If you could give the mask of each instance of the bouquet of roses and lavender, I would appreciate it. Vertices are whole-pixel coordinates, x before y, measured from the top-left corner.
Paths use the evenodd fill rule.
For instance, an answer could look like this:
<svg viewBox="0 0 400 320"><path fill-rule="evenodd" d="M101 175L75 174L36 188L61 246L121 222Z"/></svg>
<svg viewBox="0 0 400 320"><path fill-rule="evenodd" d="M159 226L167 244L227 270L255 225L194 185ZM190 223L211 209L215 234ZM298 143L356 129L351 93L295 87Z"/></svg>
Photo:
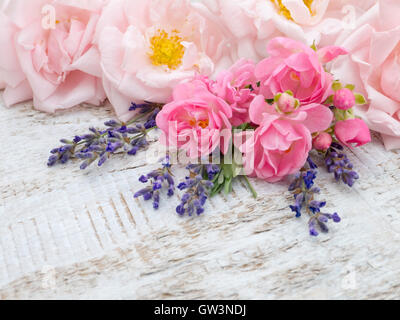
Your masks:
<svg viewBox="0 0 400 320"><path fill-rule="evenodd" d="M82 103L101 105L107 98L113 107L118 120L107 121L104 128L91 128L88 133L76 136L51 151L48 166L80 159L82 170L95 163L100 167L114 155L122 153L132 156L150 147L149 134L153 131L161 133L159 143L152 143L164 149L160 168L138 178L146 186L132 195L152 202L155 209L160 207L164 193L171 198L179 188L183 193L175 211L180 215L201 215L206 208L206 200L222 192L231 193L234 179L243 179L253 196L258 197L248 177L257 178L272 184L291 176L293 180L289 187L295 199L289 207L297 217L307 213L310 235L328 231L326 224L329 220L340 222L338 213L325 213L325 202L316 198L320 191L315 184L318 163L324 162L327 169L337 180L351 187L359 177L345 154L345 149L362 146L371 140L367 124L355 114L362 115L372 129L379 131L387 148L396 148L400 142L398 83L399 28L397 16L400 9L393 0L347 1L348 7L339 1L296 1L258 0L243 1L153 0L0 0L0 87L4 104L9 106L32 99L36 109L48 112L71 108ZM176 182L173 170L176 164L185 164L188 174L184 181ZM367 94L371 103L366 107L356 107L366 104L366 98L354 90ZM319 43L344 45L317 48ZM314 161L319 156L324 161Z"/></svg>
<svg viewBox="0 0 400 320"><path fill-rule="evenodd" d="M175 86L169 103L132 103L130 109L137 115L128 122L112 120L105 123L106 129L91 128L88 134L76 137L72 140L62 140L63 145L53 150L48 165L52 166L59 162L64 163L73 158L82 159L81 169L85 169L95 161L100 167L114 154L122 152L132 156L148 147L148 133L155 128L161 131L160 143L168 148L160 168L140 177L140 181L147 185L133 195L147 201L152 200L154 209L159 209L162 192L172 198L177 188L184 192L175 210L180 215L199 215L204 212L207 199L223 191L230 193L234 179L244 179L254 197L258 197L248 178L254 177L273 183L293 174L294 179L288 189L294 194L294 202L290 207L296 217L307 214L310 235L317 236L319 231L328 232L326 224L329 220L340 222L339 214L323 212L326 202L316 199L320 191L315 185L317 167L312 158L323 157L328 171L332 173L336 179L351 187L359 177L344 152L344 147L358 147L371 141L369 130L365 123L354 115L353 106L367 102L361 94L354 94L354 85L341 83L325 70L325 64L348 52L343 48L334 46L318 49L287 38L279 37L271 40L267 46L268 57L257 64L249 60L241 59L230 68L219 73L214 80L200 74ZM177 158L186 160L188 173L184 181L177 184L174 180L173 167Z"/></svg>

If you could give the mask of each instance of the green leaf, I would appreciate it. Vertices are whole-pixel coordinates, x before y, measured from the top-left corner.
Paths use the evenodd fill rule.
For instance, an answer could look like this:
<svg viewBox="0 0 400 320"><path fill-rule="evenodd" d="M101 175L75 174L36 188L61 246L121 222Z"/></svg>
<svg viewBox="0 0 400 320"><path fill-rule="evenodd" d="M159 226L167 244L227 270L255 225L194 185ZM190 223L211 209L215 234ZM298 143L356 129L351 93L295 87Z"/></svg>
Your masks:
<svg viewBox="0 0 400 320"><path fill-rule="evenodd" d="M224 164L223 166L223 170L225 179L227 179L232 178L233 174L232 165L230 164Z"/></svg>
<svg viewBox="0 0 400 320"><path fill-rule="evenodd" d="M274 103L274 99L267 99L265 100L268 104L272 105Z"/></svg>
<svg viewBox="0 0 400 320"><path fill-rule="evenodd" d="M248 123L244 123L240 125L232 128L234 130L239 130L244 131L250 127L250 124Z"/></svg>
<svg viewBox="0 0 400 320"><path fill-rule="evenodd" d="M324 103L326 105L332 105L333 103L334 95L331 95L331 97L330 95Z"/></svg>
<svg viewBox="0 0 400 320"><path fill-rule="evenodd" d="M282 95L282 93L277 94L275 95L273 100L275 103L278 102L278 101Z"/></svg>
<svg viewBox="0 0 400 320"><path fill-rule="evenodd" d="M217 183L219 184L223 184L225 179L224 174L223 176L222 170L218 177Z"/></svg>
<svg viewBox="0 0 400 320"><path fill-rule="evenodd" d="M314 49L312 50L317 51L317 48L315 44L315 40L311 46L310 45L311 49Z"/></svg>
<svg viewBox="0 0 400 320"><path fill-rule="evenodd" d="M353 119L355 118L354 114L354 110L352 108L347 110L343 110L335 108L334 112L335 118L337 121L341 121L346 120Z"/></svg>
<svg viewBox="0 0 400 320"><path fill-rule="evenodd" d="M349 84L344 87L352 91L355 89L355 85Z"/></svg>
<svg viewBox="0 0 400 320"><path fill-rule="evenodd" d="M332 89L335 91L337 91L343 88L341 83L338 81L334 81L332 85Z"/></svg>
<svg viewBox="0 0 400 320"><path fill-rule="evenodd" d="M224 189L226 194L229 194L232 190L232 177L230 177L225 183Z"/></svg>
<svg viewBox="0 0 400 320"><path fill-rule="evenodd" d="M364 105L368 102L367 101L363 95L361 94L357 94L359 93L355 94L356 104L360 105Z"/></svg>
<svg viewBox="0 0 400 320"><path fill-rule="evenodd" d="M224 185L222 184L218 185L216 185L212 190L210 194L211 198L212 197L218 194L222 191Z"/></svg>

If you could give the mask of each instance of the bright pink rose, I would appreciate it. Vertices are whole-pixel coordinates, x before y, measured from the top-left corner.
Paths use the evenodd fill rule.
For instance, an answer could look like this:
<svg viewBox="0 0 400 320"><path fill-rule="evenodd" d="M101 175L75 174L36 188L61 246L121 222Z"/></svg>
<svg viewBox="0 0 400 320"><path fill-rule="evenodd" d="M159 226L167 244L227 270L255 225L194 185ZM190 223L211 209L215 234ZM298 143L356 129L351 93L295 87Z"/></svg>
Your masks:
<svg viewBox="0 0 400 320"><path fill-rule="evenodd" d="M279 98L276 102L275 104L278 110L283 113L290 113L295 111L299 106L299 100L298 100L288 93L284 92L286 93L281 94Z"/></svg>
<svg viewBox="0 0 400 320"><path fill-rule="evenodd" d="M310 133L318 132L326 130L331 124L333 118L333 114L329 108L323 105L319 104L300 105L291 111L285 112L279 109L279 105L275 104L271 105L267 103L262 95L258 95L252 102L249 111L250 121L255 124L260 124L264 117L278 117L290 121L299 122L306 126Z"/></svg>
<svg viewBox="0 0 400 320"><path fill-rule="evenodd" d="M325 151L331 146L332 142L332 137L329 133L325 132L322 132L316 136L313 140L313 146L316 150Z"/></svg>
<svg viewBox="0 0 400 320"><path fill-rule="evenodd" d="M353 143L357 147L364 145L371 142L371 138L369 128L363 120L355 118L357 119L351 119L342 121L338 121L335 125L335 133L336 137L340 142L351 148Z"/></svg>
<svg viewBox="0 0 400 320"><path fill-rule="evenodd" d="M297 171L304 165L312 146L312 132L322 131L328 128L332 121L333 115L328 107L318 104L300 105L297 103L289 103L289 109L286 102L293 101L283 93L281 103L272 105L265 102L264 96L260 95L255 98L250 106L249 113L251 122L259 126L250 138L248 132L241 133L236 136L235 143L244 154L244 164L246 173L266 180L270 182L275 182L280 180L286 176ZM248 139L244 142L239 139L244 137ZM279 108L285 108L284 112Z"/></svg>
<svg viewBox="0 0 400 320"><path fill-rule="evenodd" d="M335 107L342 110L347 110L355 106L356 102L354 93L349 89L347 88L343 88L335 92L333 100L334 104Z"/></svg>
<svg viewBox="0 0 400 320"><path fill-rule="evenodd" d="M285 176L297 172L305 163L312 146L312 141L310 131L302 123L282 119L278 116L270 116L264 118L257 129L253 132L244 132L238 135L235 140L244 135L247 139L245 142L238 145L239 149L243 154L245 173L250 176L255 176L270 182L276 182L282 180Z"/></svg>
<svg viewBox="0 0 400 320"><path fill-rule="evenodd" d="M217 77L213 90L214 93L225 100L231 106L233 113L231 121L233 126L238 126L249 121L249 105L256 95L257 87L257 81L254 75L255 64L249 60L241 59L233 65L230 69L220 72Z"/></svg>
<svg viewBox="0 0 400 320"><path fill-rule="evenodd" d="M337 42L350 50L350 55L339 59L332 65L332 72L343 82L354 84L370 101L369 105L360 106L356 107L357 114L363 118L371 129L381 133L386 149L393 149L400 148L400 44L400 29L399 25L400 5L399 0L381 0L361 18L356 30L345 32L340 36Z"/></svg>
<svg viewBox="0 0 400 320"><path fill-rule="evenodd" d="M255 74L257 78L261 80L260 93L264 95L266 99L272 99L277 93L289 90L293 92L295 97L305 104L314 103L323 103L332 93L331 85L333 80L332 75L325 71L321 61L325 63L330 61L339 55L346 54L346 50L342 48L334 47L323 48L317 52L300 42L285 38L274 38L269 43L267 49L269 57L261 61L256 67Z"/></svg>
<svg viewBox="0 0 400 320"><path fill-rule="evenodd" d="M0 79L6 83L6 90L3 97L7 106L33 98L35 107L41 111L53 112L58 109L64 109L72 107L84 102L98 105L106 98L101 82L101 74L99 54L92 42L99 16L105 1L101 0L86 1L66 0L13 0L6 5L0 21L0 41L3 53L0 57ZM47 5L46 16L42 14L42 8Z"/></svg>
<svg viewBox="0 0 400 320"><path fill-rule="evenodd" d="M209 76L220 70L231 66L233 62L229 55L228 36L219 28L217 23L193 10L189 0L148 0L144 1L122 0L112 0L103 12L97 32L97 40L101 54L101 63L104 87L108 97L115 109L118 116L121 120L126 120L132 117L133 113L128 111L131 101L139 103L146 101L162 103L169 102L174 87L180 83L191 79L198 74Z"/></svg>
<svg viewBox="0 0 400 320"><path fill-rule="evenodd" d="M222 152L226 153L231 137L231 125L229 120L232 116L232 111L229 105L222 99L210 92L206 83L200 79L195 80L176 86L173 92L173 100L164 106L158 115L156 120L158 128L162 130L163 134L163 142L170 146L185 150L190 158L197 158L201 156L207 156L219 146Z"/></svg>

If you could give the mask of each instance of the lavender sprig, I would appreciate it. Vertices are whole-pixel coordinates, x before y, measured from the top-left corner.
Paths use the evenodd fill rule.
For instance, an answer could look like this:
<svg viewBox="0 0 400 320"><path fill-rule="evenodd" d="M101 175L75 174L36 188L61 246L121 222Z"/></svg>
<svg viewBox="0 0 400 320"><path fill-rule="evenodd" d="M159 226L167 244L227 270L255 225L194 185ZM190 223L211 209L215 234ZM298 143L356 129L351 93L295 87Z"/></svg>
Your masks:
<svg viewBox="0 0 400 320"><path fill-rule="evenodd" d="M83 161L80 167L83 170L98 160L98 166L102 166L112 155L119 153L124 153L130 155L136 155L139 150L147 148L149 144L147 139L148 133L156 127L155 119L160 110L160 105L156 104L146 104L146 113L141 114L137 117L128 123L112 120L105 122L106 128L101 130L94 128L90 128L89 133L81 136L77 136L71 141L64 139L60 141L63 145L52 150L48 162L48 166L53 166L58 163L64 164L73 159L79 159ZM143 119L143 123L136 123L139 119Z"/></svg>
<svg viewBox="0 0 400 320"><path fill-rule="evenodd" d="M327 151L325 157L325 163L329 172L334 174L336 180L338 181L342 180L345 184L351 187L355 184L355 180L359 179L359 175L353 169L353 165L348 158L347 155L342 152L344 148L339 143L333 142L331 146Z"/></svg>
<svg viewBox="0 0 400 320"><path fill-rule="evenodd" d="M178 214L182 216L186 213L191 216L195 213L200 216L204 211L204 206L214 185L212 181L219 172L220 168L218 165L209 164L205 165L190 165L186 167L189 172L189 176L186 177L184 182L182 182L178 185L178 189L187 191L181 198L181 203L177 206L176 211Z"/></svg>
<svg viewBox="0 0 400 320"><path fill-rule="evenodd" d="M326 201L319 201L315 199L315 196L320 193L320 189L314 186L314 182L317 176L316 165L309 158L310 169L303 168L295 177L295 178L288 190L294 193L295 204L290 206L291 210L296 213L296 217L301 217L303 208L310 218L308 224L310 236L318 236L318 228L322 233L327 233L329 230L326 224L329 220L338 223L341 219L337 213L330 214L321 212L321 209L326 206Z"/></svg>
<svg viewBox="0 0 400 320"><path fill-rule="evenodd" d="M134 197L136 198L143 197L144 201L153 200L153 208L157 210L159 208L160 198L160 193L162 189L167 188L167 195L171 198L174 194L175 188L175 184L171 170L170 159L168 155L164 160L161 168L152 171L146 175L142 175L138 180L143 183L148 183L148 186L135 193Z"/></svg>

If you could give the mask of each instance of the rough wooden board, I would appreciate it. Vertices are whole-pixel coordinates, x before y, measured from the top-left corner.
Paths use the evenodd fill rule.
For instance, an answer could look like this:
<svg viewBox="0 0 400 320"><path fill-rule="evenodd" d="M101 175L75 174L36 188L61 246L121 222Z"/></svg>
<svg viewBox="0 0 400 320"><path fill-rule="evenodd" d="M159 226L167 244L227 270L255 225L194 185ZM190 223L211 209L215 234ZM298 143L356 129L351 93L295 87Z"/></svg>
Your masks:
<svg viewBox="0 0 400 320"><path fill-rule="evenodd" d="M132 193L139 188L138 176L151 168L141 155L134 158L119 158L99 169L95 167L83 173L74 165L49 169L45 166L49 150L57 144L58 139L86 131L89 126L98 126L113 115L109 108L80 108L55 115L44 114L33 110L30 103L9 109L0 106L1 157L0 164L0 299L86 298L139 299L167 298L247 299L320 298L335 299L358 298L400 298L400 213L398 207L400 196L400 152L386 152L377 136L369 146L355 150L349 154L361 176L360 182L352 189L334 183L331 176L322 171L318 180L330 210L337 210L344 220L340 225L331 225L331 233L315 238L308 237L305 219L294 219L287 206L293 200L287 189L287 182L273 185L254 180L260 198L255 202L241 183L235 184L233 195L213 198L205 215L199 218L180 218L175 214L173 201L164 202L160 211L154 212L149 204L133 200Z"/></svg>

